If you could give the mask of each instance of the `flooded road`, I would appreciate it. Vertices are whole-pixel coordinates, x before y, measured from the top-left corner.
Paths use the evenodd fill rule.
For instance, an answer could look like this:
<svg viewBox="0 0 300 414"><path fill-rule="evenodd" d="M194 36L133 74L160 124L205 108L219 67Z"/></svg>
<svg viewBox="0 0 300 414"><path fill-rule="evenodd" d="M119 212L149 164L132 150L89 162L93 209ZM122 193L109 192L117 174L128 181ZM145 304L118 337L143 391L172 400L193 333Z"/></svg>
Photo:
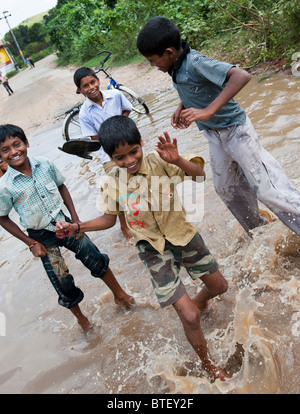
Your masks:
<svg viewBox="0 0 300 414"><path fill-rule="evenodd" d="M117 225L112 229L88 234L99 248L110 255L110 266L119 281L135 298L136 306L131 310L120 309L114 303L112 295L105 285L89 275L88 271L67 251L63 254L77 285L86 293L81 307L97 328L88 335L83 333L70 312L57 305L57 297L47 278L39 259L33 258L27 247L0 228L1 258L0 311L6 327L0 333L1 362L0 371L0 393L109 394L161 394L170 393L201 394L278 393L299 394L300 388L297 379L300 375L300 242L278 219L264 227L255 230L253 239L249 238L215 193L211 175L207 142L195 125L186 130L176 132L170 125L170 117L178 103L177 92L171 88L161 92L144 96L151 112L150 117L133 115L145 142L144 152L153 151L157 135L166 129L178 142L181 153L197 153L205 159L207 178L204 188L204 217L196 225L210 249L219 262L221 271L229 282L229 290L220 298L214 299L208 311L202 315L201 323L213 357L232 377L229 381L211 383L202 369L199 360L187 341L176 313L172 307L161 310L155 297L149 277L132 244L125 241ZM277 158L294 186L300 190L300 143L300 79L278 74L265 78L254 77L237 98L253 122L263 146ZM99 177L105 174L96 156L92 161L64 154L56 148L62 144L61 123L56 123L50 129L28 134L31 156L44 155L53 160L67 178L66 182L82 222L97 216L96 200ZM200 288L182 269L181 275L191 297ZM19 220L14 212L10 218Z"/></svg>

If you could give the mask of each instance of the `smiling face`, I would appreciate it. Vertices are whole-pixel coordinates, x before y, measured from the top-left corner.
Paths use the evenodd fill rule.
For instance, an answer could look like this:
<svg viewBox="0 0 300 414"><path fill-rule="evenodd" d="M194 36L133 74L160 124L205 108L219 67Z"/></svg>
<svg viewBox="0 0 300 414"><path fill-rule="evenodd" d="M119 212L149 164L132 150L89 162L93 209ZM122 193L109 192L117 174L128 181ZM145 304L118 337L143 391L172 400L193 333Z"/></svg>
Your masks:
<svg viewBox="0 0 300 414"><path fill-rule="evenodd" d="M30 146L27 140L25 144L19 137L10 136L5 139L5 141L0 143L0 158L13 168L20 171L28 164L27 149Z"/></svg>
<svg viewBox="0 0 300 414"><path fill-rule="evenodd" d="M94 101L100 100L102 96L100 90L100 81L97 77L90 75L82 78L80 82L80 88L78 88L81 93L91 100Z"/></svg>
<svg viewBox="0 0 300 414"><path fill-rule="evenodd" d="M126 168L129 173L133 174L139 171L141 167L143 156L142 145L143 147L143 141L141 140L140 144L135 144L131 145L127 143L121 144L117 147L116 147L112 156L112 160L121 168Z"/></svg>

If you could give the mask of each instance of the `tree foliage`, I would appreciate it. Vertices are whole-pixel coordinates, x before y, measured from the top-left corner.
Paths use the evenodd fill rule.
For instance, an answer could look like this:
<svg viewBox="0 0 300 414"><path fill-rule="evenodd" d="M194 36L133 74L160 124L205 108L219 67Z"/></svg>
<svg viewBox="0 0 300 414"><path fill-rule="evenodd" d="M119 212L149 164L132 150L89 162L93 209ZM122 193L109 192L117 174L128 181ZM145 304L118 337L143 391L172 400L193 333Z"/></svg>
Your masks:
<svg viewBox="0 0 300 414"><path fill-rule="evenodd" d="M27 56L33 56L40 51L50 46L50 39L47 32L44 24L40 23L35 23L29 27L30 26L25 25L20 25L12 30L24 55ZM11 47L11 51L18 61L17 63L20 65L22 64L17 47L10 31L5 34L4 39L5 41L10 43Z"/></svg>
<svg viewBox="0 0 300 414"><path fill-rule="evenodd" d="M167 17L177 24L182 34L183 39L188 40L192 47L217 57L232 60L236 63L258 62L271 58L291 57L295 51L300 51L300 0L294 0L129 0L58 0L57 5L44 16L42 24L35 24L29 28L21 25L15 30L22 49L34 50L49 40L57 53L61 64L80 64L97 55L98 51L105 49L111 50L118 59L123 62L139 55L136 46L136 38L139 31L149 18L159 15ZM13 44L10 33L4 37Z"/></svg>
<svg viewBox="0 0 300 414"><path fill-rule="evenodd" d="M199 49L212 48L219 43L225 45L225 49L234 49L236 44L242 51L239 55L238 50L235 56L242 60L249 59L258 61L277 56L291 55L296 49L300 39L300 9L299 0L179 0L71 0L59 0L56 8L52 9L52 14L48 17L47 26L51 39L57 50L62 61L75 63L84 61L96 55L100 49L110 49L123 60L138 54L135 45L137 34L148 19L157 15L166 16L175 22L180 29L184 39L188 40L192 47Z"/></svg>

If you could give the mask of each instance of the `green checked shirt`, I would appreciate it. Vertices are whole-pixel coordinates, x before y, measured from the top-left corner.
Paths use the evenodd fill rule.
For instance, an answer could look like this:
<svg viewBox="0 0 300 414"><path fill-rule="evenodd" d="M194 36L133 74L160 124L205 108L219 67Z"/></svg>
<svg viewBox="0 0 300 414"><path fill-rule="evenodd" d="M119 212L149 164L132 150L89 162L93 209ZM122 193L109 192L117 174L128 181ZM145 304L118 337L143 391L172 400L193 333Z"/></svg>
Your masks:
<svg viewBox="0 0 300 414"><path fill-rule="evenodd" d="M65 179L52 162L43 157L29 159L32 170L32 178L23 174L9 166L6 173L0 180L0 216L7 216L14 207L20 218L20 224L26 229L33 229L37 230L46 229L54 232L55 226L51 221L66 220L61 211L63 204L63 200L57 187L64 183Z"/></svg>

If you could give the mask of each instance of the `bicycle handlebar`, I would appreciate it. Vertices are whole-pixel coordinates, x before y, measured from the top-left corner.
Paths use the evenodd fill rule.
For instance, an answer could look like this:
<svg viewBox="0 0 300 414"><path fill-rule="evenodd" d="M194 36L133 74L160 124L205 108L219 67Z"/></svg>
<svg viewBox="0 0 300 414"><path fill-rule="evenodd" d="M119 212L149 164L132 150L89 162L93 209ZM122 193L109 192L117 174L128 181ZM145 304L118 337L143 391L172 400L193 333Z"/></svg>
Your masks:
<svg viewBox="0 0 300 414"><path fill-rule="evenodd" d="M104 53L105 53L108 55L101 61L100 62L101 65L99 69L100 70L103 68L104 64L110 57L112 53L112 52L105 50L98 52L98 55L100 55Z"/></svg>

